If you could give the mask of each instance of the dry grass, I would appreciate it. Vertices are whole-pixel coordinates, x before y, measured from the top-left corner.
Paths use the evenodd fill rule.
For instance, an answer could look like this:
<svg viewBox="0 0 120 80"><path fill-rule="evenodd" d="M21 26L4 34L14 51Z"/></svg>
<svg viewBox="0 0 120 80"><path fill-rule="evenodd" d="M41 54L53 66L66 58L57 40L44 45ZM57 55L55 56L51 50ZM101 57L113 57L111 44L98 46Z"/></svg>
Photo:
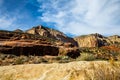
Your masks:
<svg viewBox="0 0 120 80"><path fill-rule="evenodd" d="M45 64L32 64L24 65L8 66L1 66L0 69L0 80L120 80L120 62L115 62L99 61L88 61L90 62L84 61L80 61L76 62L65 63L59 64L60 63Z"/></svg>
<svg viewBox="0 0 120 80"><path fill-rule="evenodd" d="M89 53L82 53L80 54L82 55L75 59L78 61L91 61L96 60L95 56L93 54Z"/></svg>

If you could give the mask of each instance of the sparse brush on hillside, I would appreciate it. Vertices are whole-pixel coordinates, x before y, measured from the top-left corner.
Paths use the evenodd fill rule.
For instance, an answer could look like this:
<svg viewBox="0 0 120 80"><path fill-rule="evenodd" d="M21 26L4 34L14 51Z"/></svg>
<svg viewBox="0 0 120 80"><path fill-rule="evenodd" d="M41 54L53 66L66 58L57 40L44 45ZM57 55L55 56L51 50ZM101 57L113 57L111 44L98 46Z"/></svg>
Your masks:
<svg viewBox="0 0 120 80"><path fill-rule="evenodd" d="M120 48L119 47L111 46L105 46L101 47L97 47L91 48L93 47L89 48L82 48L80 49L81 53L81 57L82 55L82 53L88 53L88 56L93 55L95 59L104 60L109 60L111 57L115 60L119 60L120 50Z"/></svg>
<svg viewBox="0 0 120 80"><path fill-rule="evenodd" d="M94 55L90 53L81 53L81 56L80 56L75 60L79 61L77 60L84 61L92 61L96 59Z"/></svg>

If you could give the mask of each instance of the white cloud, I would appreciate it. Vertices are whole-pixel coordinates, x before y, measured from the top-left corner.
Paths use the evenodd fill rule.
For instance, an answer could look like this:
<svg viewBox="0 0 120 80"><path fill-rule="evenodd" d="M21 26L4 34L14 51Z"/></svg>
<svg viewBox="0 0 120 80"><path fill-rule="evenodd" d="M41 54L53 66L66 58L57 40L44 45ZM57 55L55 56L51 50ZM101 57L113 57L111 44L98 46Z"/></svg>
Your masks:
<svg viewBox="0 0 120 80"><path fill-rule="evenodd" d="M34 23L29 23L33 21L32 20L31 15L30 17L28 12L26 11L28 10L24 11L25 6L27 4L27 0L26 3L24 0L23 2L19 3L16 3L22 5L21 6L19 6L14 7L12 3L13 2L8 2L9 5L6 5L6 1L4 0L0 0L0 29L7 30L14 30L19 28L20 29L25 30L33 26L30 25L33 24L34 26L35 20ZM23 11L21 11L22 9ZM12 10L9 10L10 9ZM23 5L20 4L23 3L21 4Z"/></svg>
<svg viewBox="0 0 120 80"><path fill-rule="evenodd" d="M50 0L42 1L44 0L38 0L39 4L40 2L40 7L39 11L43 13L43 15L39 18L45 22L51 22L55 23L55 26L60 30L65 32L66 33L71 33L77 35L92 33L96 33L109 34L116 34L116 33L120 35L120 31L119 33L120 27L120 1L118 0L84 0Z"/></svg>
<svg viewBox="0 0 120 80"><path fill-rule="evenodd" d="M0 28L2 29L13 28L14 24L14 20L15 22L16 18L9 18L6 16L1 16L0 19ZM11 26L11 27L10 28L10 26Z"/></svg>
<svg viewBox="0 0 120 80"><path fill-rule="evenodd" d="M9 15L7 12L3 12L7 9L4 7L3 6L4 1L2 0L0 0L0 29L12 29L16 27L14 26L16 26L14 22L15 22L17 18L14 17Z"/></svg>
<svg viewBox="0 0 120 80"><path fill-rule="evenodd" d="M34 23L32 23L33 25L31 26L32 25L26 22L28 21L26 20L21 19L24 17L26 18L27 15L20 15L16 13L15 12L14 16L8 15L10 14L6 14L4 15L0 14L0 29L7 30L13 30L17 29L26 30L28 29L33 26L34 25Z"/></svg>

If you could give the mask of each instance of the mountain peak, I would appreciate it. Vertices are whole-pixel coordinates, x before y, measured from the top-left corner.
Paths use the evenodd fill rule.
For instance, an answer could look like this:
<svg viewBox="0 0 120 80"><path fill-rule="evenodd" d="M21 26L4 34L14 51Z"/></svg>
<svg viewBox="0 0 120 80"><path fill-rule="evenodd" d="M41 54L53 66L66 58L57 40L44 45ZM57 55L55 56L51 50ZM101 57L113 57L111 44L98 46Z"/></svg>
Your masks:
<svg viewBox="0 0 120 80"><path fill-rule="evenodd" d="M63 33L57 30L51 28L45 27L41 25L37 25L39 26L36 26L26 31L26 33L33 34L37 35L35 34L42 36L54 39L64 42L69 42L75 45L77 45L76 42L75 40L74 42L74 39L68 37Z"/></svg>
<svg viewBox="0 0 120 80"><path fill-rule="evenodd" d="M17 29L12 32L18 32L22 33L23 31L21 29Z"/></svg>
<svg viewBox="0 0 120 80"><path fill-rule="evenodd" d="M104 36L98 33L93 33L95 34L89 34L95 36L96 37L103 38Z"/></svg>

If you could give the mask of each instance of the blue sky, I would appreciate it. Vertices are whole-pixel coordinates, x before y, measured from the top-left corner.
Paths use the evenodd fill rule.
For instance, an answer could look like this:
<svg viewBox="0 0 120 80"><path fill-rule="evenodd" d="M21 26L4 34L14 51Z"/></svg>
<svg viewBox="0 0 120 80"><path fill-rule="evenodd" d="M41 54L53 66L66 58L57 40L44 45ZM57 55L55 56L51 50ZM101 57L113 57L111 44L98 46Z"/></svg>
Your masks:
<svg viewBox="0 0 120 80"><path fill-rule="evenodd" d="M112 35L116 34L120 35L120 0L0 0L0 29L11 30L19 29L26 30L33 27L33 26L42 25L59 30L63 32L68 35L74 35L76 36L86 34L95 33L99 33L105 35Z"/></svg>

